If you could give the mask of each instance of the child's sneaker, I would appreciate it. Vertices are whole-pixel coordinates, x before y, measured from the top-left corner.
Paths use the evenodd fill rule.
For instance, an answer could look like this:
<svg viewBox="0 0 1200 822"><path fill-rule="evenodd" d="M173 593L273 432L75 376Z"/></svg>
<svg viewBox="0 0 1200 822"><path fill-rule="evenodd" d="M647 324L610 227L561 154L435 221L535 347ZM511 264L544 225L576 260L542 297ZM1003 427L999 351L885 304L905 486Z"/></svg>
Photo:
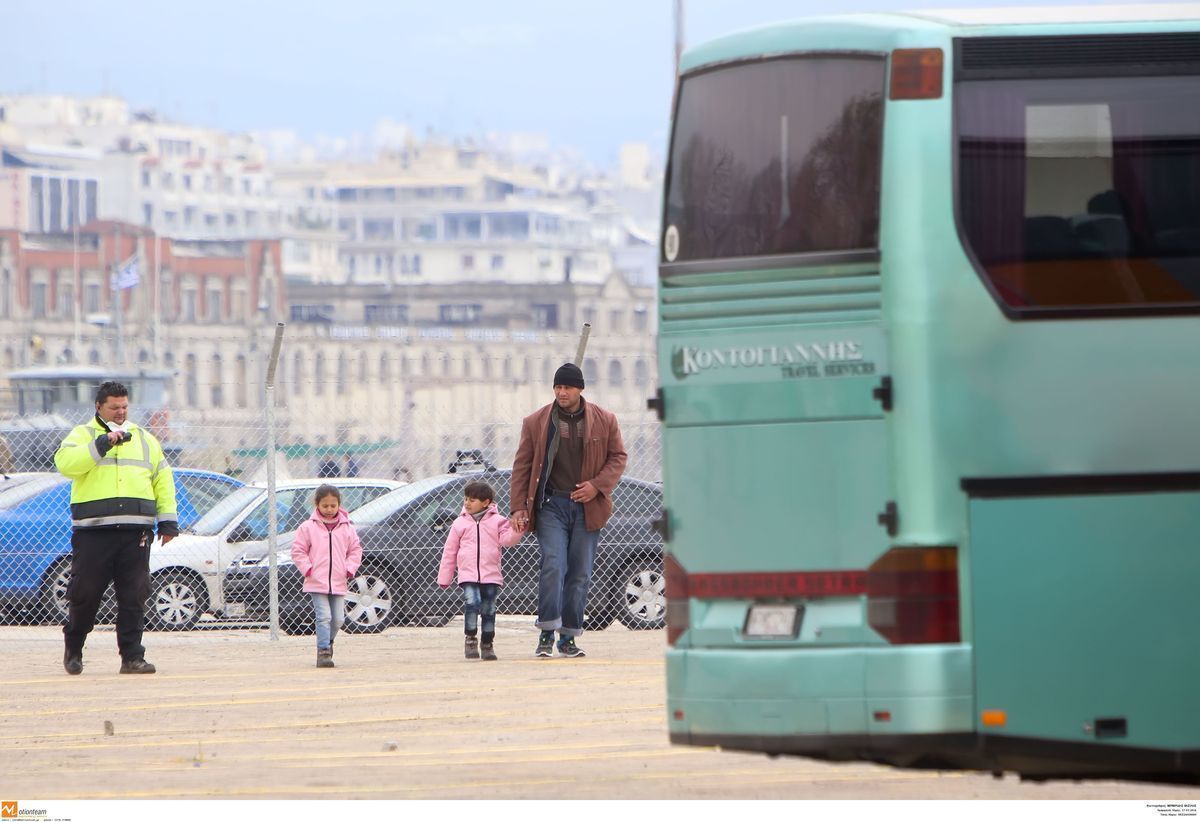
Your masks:
<svg viewBox="0 0 1200 822"><path fill-rule="evenodd" d="M552 631L542 631L539 637L538 644L535 653L535 657L551 657L554 649L554 635Z"/></svg>
<svg viewBox="0 0 1200 822"><path fill-rule="evenodd" d="M586 655L582 649L578 648L573 637L565 637L560 639L557 645L559 655L566 657L582 657Z"/></svg>
<svg viewBox="0 0 1200 822"><path fill-rule="evenodd" d="M464 654L466 659L478 659L480 656L479 646L478 641L475 636L467 635L464 642Z"/></svg>

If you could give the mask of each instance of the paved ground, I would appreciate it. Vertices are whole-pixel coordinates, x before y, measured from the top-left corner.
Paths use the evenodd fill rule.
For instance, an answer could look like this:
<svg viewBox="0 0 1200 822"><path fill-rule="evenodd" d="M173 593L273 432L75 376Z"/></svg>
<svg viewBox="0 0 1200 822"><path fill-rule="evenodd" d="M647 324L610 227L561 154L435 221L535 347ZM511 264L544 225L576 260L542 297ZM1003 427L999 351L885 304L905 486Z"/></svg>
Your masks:
<svg viewBox="0 0 1200 822"><path fill-rule="evenodd" d="M155 676L119 676L112 629L98 629L88 642L83 676L69 678L61 668L61 634L53 627L0 627L0 652L7 661L0 684L0 759L4 796L37 799L372 798L376 799L535 798L1034 799L1200 799L1200 789L1104 782L1039 785L975 774L909 772L868 765L830 764L670 746L665 732L662 632L631 632L617 626L581 639L590 656L577 660L531 658L536 635L529 618L501 618L497 639L498 663L469 662L461 658L461 621L444 628L394 628L378 636L339 636L336 670L317 670L312 637L285 637L273 642L262 629L204 630L181 634L147 634L148 656L161 670Z"/></svg>

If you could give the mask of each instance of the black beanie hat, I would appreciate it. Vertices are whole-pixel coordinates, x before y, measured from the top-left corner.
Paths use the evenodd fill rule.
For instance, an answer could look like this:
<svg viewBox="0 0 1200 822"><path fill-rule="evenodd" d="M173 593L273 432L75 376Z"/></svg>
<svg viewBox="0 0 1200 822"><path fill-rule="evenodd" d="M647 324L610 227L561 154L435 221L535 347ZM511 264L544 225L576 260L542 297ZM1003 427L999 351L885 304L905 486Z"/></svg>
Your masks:
<svg viewBox="0 0 1200 822"><path fill-rule="evenodd" d="M558 368L555 373L553 385L561 385L572 386L582 389L586 388L582 372L577 365L570 363L566 363Z"/></svg>

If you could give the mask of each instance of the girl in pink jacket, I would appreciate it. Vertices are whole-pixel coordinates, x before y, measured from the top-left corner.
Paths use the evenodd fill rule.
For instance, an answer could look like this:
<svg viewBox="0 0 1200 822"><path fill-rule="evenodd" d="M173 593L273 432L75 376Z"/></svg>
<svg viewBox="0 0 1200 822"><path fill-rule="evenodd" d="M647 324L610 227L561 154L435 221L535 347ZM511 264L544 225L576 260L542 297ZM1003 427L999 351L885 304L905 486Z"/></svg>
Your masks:
<svg viewBox="0 0 1200 822"><path fill-rule="evenodd" d="M348 581L354 577L361 562L362 552L361 543L346 511L342 509L340 491L332 485L322 484L314 494L315 512L296 532L291 553L295 564L304 577L303 590L309 593L314 604L317 644L316 667L333 668L333 641L345 617L345 596L348 590Z"/></svg>
<svg viewBox="0 0 1200 822"><path fill-rule="evenodd" d="M463 510L451 527L446 541L438 576L439 587L448 588L456 573L464 598L465 658L470 659L497 660L493 645L495 629L496 599L503 580L501 573L501 549L515 545L523 537L523 532L513 527L507 518L500 515L494 503L494 490L486 482L474 481L465 485ZM480 641L476 640L477 623L482 614L482 631Z"/></svg>

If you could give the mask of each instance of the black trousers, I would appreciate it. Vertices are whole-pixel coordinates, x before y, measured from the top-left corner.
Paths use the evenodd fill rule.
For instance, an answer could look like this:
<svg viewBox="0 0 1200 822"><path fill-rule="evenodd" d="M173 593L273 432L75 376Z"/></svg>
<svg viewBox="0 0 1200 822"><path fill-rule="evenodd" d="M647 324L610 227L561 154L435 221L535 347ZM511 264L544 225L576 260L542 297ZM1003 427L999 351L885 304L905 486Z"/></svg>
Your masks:
<svg viewBox="0 0 1200 822"><path fill-rule="evenodd" d="M116 624L118 649L123 660L143 659L145 650L142 644L145 603L150 590L149 559L152 531L138 529L86 529L74 531L72 537L72 572L67 591L69 606L68 622L63 628L66 649L81 654L87 637L94 627L97 613L108 584L113 582L118 606Z"/></svg>

